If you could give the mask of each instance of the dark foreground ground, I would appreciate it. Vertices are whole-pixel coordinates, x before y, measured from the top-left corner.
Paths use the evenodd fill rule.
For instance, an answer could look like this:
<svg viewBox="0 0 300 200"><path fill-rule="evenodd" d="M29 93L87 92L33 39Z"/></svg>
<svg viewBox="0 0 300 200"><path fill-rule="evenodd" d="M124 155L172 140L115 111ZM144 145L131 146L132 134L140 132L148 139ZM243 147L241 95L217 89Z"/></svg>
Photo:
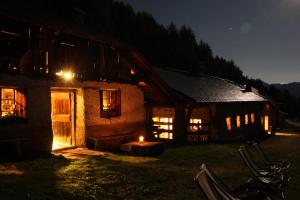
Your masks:
<svg viewBox="0 0 300 200"><path fill-rule="evenodd" d="M56 155L50 158L41 159L11 163L0 163L0 200L13 199L51 199L55 200L64 199L141 199L204 199L201 192L193 181L193 178L199 169L200 165L204 162L219 176L223 179L225 183L233 187L246 181L250 174L241 160L237 151L239 144L209 144L207 145L191 146L167 149L165 153L157 158L142 157L135 157L113 154L107 154L101 157L87 157L73 158ZM271 158L283 158L292 161L292 166L289 171L292 181L289 185L288 192L288 200L296 200L300 199L300 132L289 131L289 134L281 135L272 137L261 143L262 146Z"/></svg>

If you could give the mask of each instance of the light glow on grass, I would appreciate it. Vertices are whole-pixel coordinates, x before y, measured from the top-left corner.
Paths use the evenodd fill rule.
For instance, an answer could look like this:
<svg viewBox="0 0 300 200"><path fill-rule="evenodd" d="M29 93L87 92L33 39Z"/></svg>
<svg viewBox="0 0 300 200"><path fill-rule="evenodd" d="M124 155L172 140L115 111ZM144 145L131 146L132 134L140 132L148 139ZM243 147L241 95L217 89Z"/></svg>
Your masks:
<svg viewBox="0 0 300 200"><path fill-rule="evenodd" d="M275 135L279 136L292 137L298 136L300 134L288 133L280 132L276 132Z"/></svg>
<svg viewBox="0 0 300 200"><path fill-rule="evenodd" d="M22 175L24 172L18 169L15 165L5 166L0 165L0 175Z"/></svg>
<svg viewBox="0 0 300 200"><path fill-rule="evenodd" d="M64 149L65 148L71 147L71 145L68 145L64 143L59 141L59 140L54 137L54 139L52 145L52 150Z"/></svg>
<svg viewBox="0 0 300 200"><path fill-rule="evenodd" d="M159 159L158 158L150 157L145 157L131 156L121 155L110 153L105 153L104 158L111 160L118 161L126 162L131 163L145 163L159 161Z"/></svg>

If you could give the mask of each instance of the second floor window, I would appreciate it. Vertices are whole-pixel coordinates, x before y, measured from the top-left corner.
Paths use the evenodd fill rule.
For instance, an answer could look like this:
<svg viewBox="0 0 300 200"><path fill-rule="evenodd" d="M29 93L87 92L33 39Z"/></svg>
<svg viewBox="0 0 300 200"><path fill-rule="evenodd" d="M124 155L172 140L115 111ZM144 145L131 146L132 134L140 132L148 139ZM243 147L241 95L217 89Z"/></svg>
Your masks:
<svg viewBox="0 0 300 200"><path fill-rule="evenodd" d="M119 116L121 115L121 91L119 90L100 90L100 113L101 117L107 118Z"/></svg>

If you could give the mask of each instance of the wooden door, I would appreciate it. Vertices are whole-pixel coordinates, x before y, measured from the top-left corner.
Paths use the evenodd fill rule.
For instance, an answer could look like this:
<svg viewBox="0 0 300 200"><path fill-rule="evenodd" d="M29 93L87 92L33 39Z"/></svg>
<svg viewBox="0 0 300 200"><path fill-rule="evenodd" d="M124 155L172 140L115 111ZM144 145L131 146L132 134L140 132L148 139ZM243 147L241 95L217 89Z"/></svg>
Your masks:
<svg viewBox="0 0 300 200"><path fill-rule="evenodd" d="M74 113L72 98L73 100L73 94L72 92L64 91L52 91L51 94L51 101L52 109L51 113L52 121L53 137L53 142L58 147L56 148L71 146L73 141L72 142L73 130L73 118L74 116L73 111Z"/></svg>

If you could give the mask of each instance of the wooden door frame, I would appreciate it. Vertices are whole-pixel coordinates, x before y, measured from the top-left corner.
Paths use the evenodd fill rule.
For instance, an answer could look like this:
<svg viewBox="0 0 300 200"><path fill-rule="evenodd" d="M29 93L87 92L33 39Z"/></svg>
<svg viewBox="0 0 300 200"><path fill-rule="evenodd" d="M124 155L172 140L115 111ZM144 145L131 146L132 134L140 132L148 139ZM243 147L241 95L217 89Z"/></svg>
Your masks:
<svg viewBox="0 0 300 200"><path fill-rule="evenodd" d="M69 89L61 88L63 89L56 88L54 89L50 89L50 94L55 93L69 93L70 99L70 103L71 121L71 144L69 144L73 147L76 146L76 111L75 107L76 95L76 90L74 89ZM51 98L51 116L52 114L52 96ZM53 134L53 139L54 137L54 132ZM52 118L51 121L52 123Z"/></svg>

